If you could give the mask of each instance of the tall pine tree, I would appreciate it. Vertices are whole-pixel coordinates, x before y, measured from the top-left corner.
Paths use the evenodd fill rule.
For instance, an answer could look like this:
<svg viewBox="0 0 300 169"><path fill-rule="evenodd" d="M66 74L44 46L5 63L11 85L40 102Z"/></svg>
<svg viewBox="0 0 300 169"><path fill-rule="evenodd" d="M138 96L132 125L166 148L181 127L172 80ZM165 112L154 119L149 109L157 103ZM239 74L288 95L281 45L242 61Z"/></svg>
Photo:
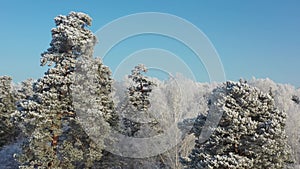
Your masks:
<svg viewBox="0 0 300 169"><path fill-rule="evenodd" d="M243 168L284 168L289 159L290 148L287 145L287 139L285 133L285 125L286 113L278 110L274 104L274 100L270 94L264 93L253 87L243 82L228 82L214 90L209 103L209 110L208 114L222 113L221 120L208 140L204 141L199 137L203 126L207 118L202 115L197 118L194 125L195 136L197 137L195 146L188 159L182 160L187 168L230 168L234 169Z"/></svg>
<svg viewBox="0 0 300 169"><path fill-rule="evenodd" d="M110 125L104 119L111 123L111 115L106 115L113 112L112 107L112 102L109 96L111 83L110 72L100 61L92 61L93 48L96 42L96 38L91 31L85 27L91 25L91 19L87 14L72 12L66 16L59 15L55 18L56 28L51 29L52 35L52 40L50 44L50 48L42 54L41 63L42 66L48 64L50 67L43 77L39 79L33 86L34 95L29 99L22 101L19 106L20 114L24 121L26 134L28 138L23 147L23 153L18 158L24 168L87 168L93 166L93 162L100 159L102 155L103 141L99 140L92 140L89 136L84 125L82 128L82 121L87 119L78 118L77 113L85 113L91 116L96 115L100 121L96 121L102 130L100 132L107 133ZM82 97L83 95L76 95L76 90L79 84L77 82L84 78L79 75L76 69L80 70L83 64L93 64L98 74L96 74L98 82L103 81L94 88L95 90L97 103L103 103L103 95L106 95L106 104L101 107L93 105L90 109L86 109L82 112L83 109L78 109L78 98L74 98L74 96ZM85 100L79 104L83 105ZM105 139L101 137L96 139ZM76 82L74 78L78 78Z"/></svg>

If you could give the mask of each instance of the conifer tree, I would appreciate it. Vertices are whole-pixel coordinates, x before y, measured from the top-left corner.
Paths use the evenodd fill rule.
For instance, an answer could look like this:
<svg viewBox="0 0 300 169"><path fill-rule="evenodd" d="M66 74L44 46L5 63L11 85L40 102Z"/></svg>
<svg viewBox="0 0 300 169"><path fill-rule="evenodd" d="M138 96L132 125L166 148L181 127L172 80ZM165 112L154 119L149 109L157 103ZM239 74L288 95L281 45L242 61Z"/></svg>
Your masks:
<svg viewBox="0 0 300 169"><path fill-rule="evenodd" d="M105 120L111 121L110 117L105 117L108 113L112 113L112 101L110 101L109 93L111 89L98 87L104 84L106 87L111 85L110 72L100 61L92 61L93 48L96 42L96 38L91 31L85 27L91 25L91 19L87 14L72 12L66 16L60 15L55 18L56 28L51 29L52 35L52 40L50 44L50 48L42 54L41 63L42 66L46 65L51 66L42 78L39 79L33 86L34 94L32 98L22 101L19 107L20 114L24 121L24 127L28 138L23 147L23 154L18 157L22 164L22 168L87 168L93 166L93 161L100 159L102 155L103 141L99 140L92 140L89 136L83 123L88 123L77 117L77 113L85 113L91 116L96 115L99 121L95 121L102 130L98 132L104 133L108 131L109 125ZM79 72L83 64L93 64L93 65L98 72L96 72L97 80L103 82L96 87L97 91L93 91L96 97L97 103L104 103L101 96L106 95L106 104L101 107L93 105L87 109L78 109L78 102L75 101L79 99L73 96L81 97L85 94L78 95L74 94L79 84L75 82L74 78L85 79L77 76L81 74L76 73L77 68ZM84 105L86 100L79 104ZM105 138L96 138L100 140ZM90 65L86 66L90 69ZM74 100L77 104L73 104Z"/></svg>
<svg viewBox="0 0 300 169"><path fill-rule="evenodd" d="M243 82L227 82L226 84L215 89L210 99L209 110L208 114L222 113L221 120L208 140L203 142L199 136L203 128L206 119L203 115L199 116L195 122L193 131L196 137L196 144L188 159L182 160L186 168L254 168L284 168L289 160L290 149L287 145L287 139L285 133L285 125L286 113L280 111L275 107L273 98L269 94L261 92L256 88L250 86Z"/></svg>
<svg viewBox="0 0 300 169"><path fill-rule="evenodd" d="M148 112L147 112L151 105L150 103L150 99L149 99L152 89L156 85L143 74L147 72L147 68L144 65L140 64L136 66L128 77L131 81L131 85L127 88L125 103L123 103L121 111L123 111L120 113L125 115L125 116L122 120L123 125L125 133L128 136L137 136L134 134L140 130L141 124L141 119L146 117L144 116L146 116Z"/></svg>
<svg viewBox="0 0 300 169"><path fill-rule="evenodd" d="M147 73L147 69L144 65L140 64L135 66L131 73L126 80L129 84L127 88L123 86L120 88L126 88L124 94L119 94L122 100L120 101L118 106L116 109L120 117L120 125L118 131L123 135L125 139L129 137L137 137L141 138L146 137L150 137L149 133L158 133L154 126L158 123L150 116L149 108L151 107L150 98L151 93L153 89L156 84L148 77L145 74ZM122 168L126 169L133 168L151 168L159 166L161 163L157 157L143 158L138 159L127 157L128 153L124 156L122 156L108 152L105 152L105 156L101 161L101 165L107 168ZM135 149L134 145L132 145L126 141L122 140L123 137L117 138L118 146L126 147L127 150ZM129 155L134 155L133 153Z"/></svg>
<svg viewBox="0 0 300 169"><path fill-rule="evenodd" d="M5 145L12 141L18 134L18 128L14 126L13 119L12 121L12 116L14 113L16 109L15 104L16 100L13 94L11 81L12 81L11 77L5 76L1 76L0 79L0 129L0 149Z"/></svg>
<svg viewBox="0 0 300 169"><path fill-rule="evenodd" d="M21 82L21 83L16 90L15 94L18 101L25 99L30 99L33 95L34 94L33 89L34 80L32 79L27 79Z"/></svg>

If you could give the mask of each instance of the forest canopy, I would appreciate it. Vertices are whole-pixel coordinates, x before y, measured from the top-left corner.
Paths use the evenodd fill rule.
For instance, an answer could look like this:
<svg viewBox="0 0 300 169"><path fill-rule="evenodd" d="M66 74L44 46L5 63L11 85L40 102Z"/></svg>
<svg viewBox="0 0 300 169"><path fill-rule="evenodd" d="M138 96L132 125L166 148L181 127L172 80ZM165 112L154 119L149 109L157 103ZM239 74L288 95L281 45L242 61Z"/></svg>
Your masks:
<svg viewBox="0 0 300 169"><path fill-rule="evenodd" d="M51 31L52 39L49 48L41 54L40 64L48 68L44 75L36 80L29 79L17 84L12 84L12 78L4 75L0 77L0 116L1 120L0 129L0 168L129 168L236 168L296 168L300 166L300 151L299 147L300 137L299 129L300 125L300 100L300 90L291 85L279 84L269 79L257 79L241 80L237 82L230 81L219 83L201 83L188 79L181 75L172 76L167 80L162 80L147 75L147 65L139 64L132 68L132 72L121 81L114 80L110 68L104 64L102 60L93 56L94 48L97 42L96 36L88 28L92 23L92 18L85 13L77 12L72 12L67 15L60 15L55 18L55 26Z"/></svg>

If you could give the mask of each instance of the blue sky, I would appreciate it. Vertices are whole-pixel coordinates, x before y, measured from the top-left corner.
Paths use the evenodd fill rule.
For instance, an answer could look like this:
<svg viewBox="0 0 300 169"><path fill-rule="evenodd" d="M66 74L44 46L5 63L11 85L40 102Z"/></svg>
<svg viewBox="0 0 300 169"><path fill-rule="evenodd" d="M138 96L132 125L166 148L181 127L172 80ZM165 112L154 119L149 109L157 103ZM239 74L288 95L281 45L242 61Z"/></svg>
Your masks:
<svg viewBox="0 0 300 169"><path fill-rule="evenodd" d="M242 77L248 79L253 77L260 78L264 78L268 77L276 82L283 83L288 83L300 88L300 9L300 1L294 0L285 1L273 0L251 0L247 1L231 0L224 1L196 0L189 0L185 1L177 0L163 0L159 1L141 0L47 0L40 1L35 0L2 0L0 3L1 8L0 12L2 21L0 35L1 56L0 69L0 75L8 75L13 77L15 82L21 81L30 77L37 78L41 77L47 68L39 67L40 54L48 48L51 40L50 30L55 26L53 20L54 17L60 14L66 15L71 11L80 11L89 14L93 19L93 24L90 28L94 33L108 23L118 18L131 14L143 12L159 12L172 14L187 20L203 31L210 40L216 49L223 64L227 79L233 80L237 80ZM144 47L159 47L168 50L177 42L171 42L166 46L163 45L159 46L155 42L156 37L149 37L145 37L137 37L127 41L128 45L124 43L119 45L119 49L112 52L123 56L128 46L132 49L140 49ZM106 64L114 69L119 59L110 58ZM207 81L206 72L199 71L197 80L202 81ZM184 55L177 54L193 68L193 62L186 59ZM185 50L184 47L174 49L175 53L179 49ZM148 38L150 42L145 42ZM144 42L142 46L140 40ZM162 37L159 41L163 41Z"/></svg>

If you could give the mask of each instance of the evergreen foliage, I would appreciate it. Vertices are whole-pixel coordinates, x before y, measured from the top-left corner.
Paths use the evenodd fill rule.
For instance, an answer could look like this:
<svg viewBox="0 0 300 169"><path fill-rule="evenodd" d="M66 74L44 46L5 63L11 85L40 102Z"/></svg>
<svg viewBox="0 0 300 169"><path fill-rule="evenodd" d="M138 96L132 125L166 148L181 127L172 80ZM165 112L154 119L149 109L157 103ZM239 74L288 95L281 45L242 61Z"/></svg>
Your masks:
<svg viewBox="0 0 300 169"><path fill-rule="evenodd" d="M13 115L16 109L15 106L16 99L15 98L12 90L12 86L11 81L12 81L11 77L5 76L1 76L0 79L0 129L0 149L5 145L9 143L15 139L18 134L18 128L14 125L13 120Z"/></svg>
<svg viewBox="0 0 300 169"><path fill-rule="evenodd" d="M199 115L194 125L199 130L195 130L196 140L196 144L188 159L182 160L187 168L284 168L289 159L290 148L287 145L287 141L285 133L285 127L286 113L278 110L274 104L274 100L269 94L261 92L256 88L250 86L243 82L227 82L226 84L214 90L212 95L208 113L214 114L220 112L224 113L218 125L209 139L204 142L200 142L199 134L206 118Z"/></svg>
<svg viewBox="0 0 300 169"><path fill-rule="evenodd" d="M86 27L91 25L92 20L88 15L78 12L72 12L67 15L59 15L54 19L56 27L51 30L52 38L49 49L43 53L40 62L42 66L48 65L48 69L44 76L35 81L31 79L26 80L18 85L12 85L12 78L5 76L0 77L0 168L22 168L26 169L51 168L59 169L70 168L105 168L110 169L120 168L124 169L141 168L149 169L156 168L162 169L177 168L249 169L264 168L299 168L300 164L300 129L299 102L300 90L288 85L278 84L268 79L234 82L227 82L223 84L216 84L198 83L181 76L164 81L146 76L147 68L141 64L136 66L128 77L122 82L115 82L111 77L111 72L108 67L103 64L101 59L93 57L94 47L97 41L96 36ZM120 146L128 151L127 155L121 156L112 153L104 147L109 144ZM204 129L214 132L206 141L202 135ZM159 142L139 143L139 139L155 139ZM217 125L205 126L216 122L210 117L217 117L222 115ZM135 153L138 148L139 154L148 155L135 158L126 157L131 155L137 157ZM119 139L109 138L116 132L123 136ZM292 163L294 158L297 163Z"/></svg>
<svg viewBox="0 0 300 169"><path fill-rule="evenodd" d="M20 114L23 120L25 132L28 138L23 147L23 153L18 158L21 163L23 168L84 168L91 167L94 161L100 159L103 147L103 143L96 144L88 135L84 129L80 124L76 114L76 104L74 108L73 101L72 87L77 88L73 86L76 68L80 69L79 60L92 60L93 48L96 42L96 39L92 32L85 28L91 24L91 19L87 14L72 12L66 16L61 15L55 18L56 28L52 28L52 41L48 50L42 54L41 63L42 66L46 65L51 66L45 74L45 76L41 78L34 84L33 89L34 94L32 98L28 99L22 101L19 106ZM102 79L102 76L109 76L107 68L98 61L94 64L98 71L97 77L99 81L103 81L110 80L107 78ZM107 110L103 109L91 109L85 113L91 115L101 113ZM99 118L98 124L104 129L103 132L107 132L108 124ZM102 88L98 88L96 96L101 97L100 93L107 93ZM97 103L105 103L100 97ZM105 105L107 109L111 109L111 105ZM112 83L109 81L98 84L98 86L104 83ZM111 91L108 88L107 92Z"/></svg>
<svg viewBox="0 0 300 169"><path fill-rule="evenodd" d="M124 134L131 137L136 135L136 134L140 129L143 121L142 119L146 117L149 112L148 111L151 105L150 100L150 95L154 86L155 86L155 83L150 80L150 79L143 74L147 72L147 68L143 65L141 64L136 66L128 77L131 81L131 83L126 92L126 97L123 104L121 108L121 114L126 116L122 119L122 121ZM149 123L154 123L150 121L146 121L147 125L149 125Z"/></svg>

